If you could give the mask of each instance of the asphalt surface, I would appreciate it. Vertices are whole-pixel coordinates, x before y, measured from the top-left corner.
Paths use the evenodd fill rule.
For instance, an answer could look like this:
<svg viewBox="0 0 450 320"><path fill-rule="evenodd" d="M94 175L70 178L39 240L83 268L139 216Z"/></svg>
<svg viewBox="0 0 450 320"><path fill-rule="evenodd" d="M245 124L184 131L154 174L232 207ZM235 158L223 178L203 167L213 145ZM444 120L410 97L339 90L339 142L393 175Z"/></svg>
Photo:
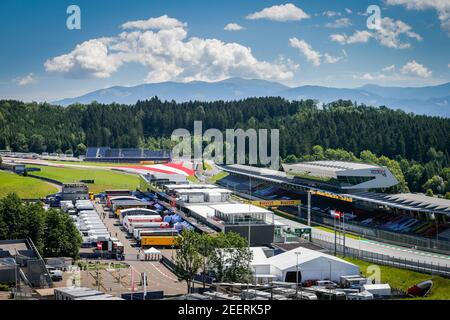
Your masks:
<svg viewBox="0 0 450 320"><path fill-rule="evenodd" d="M426 252L405 247L397 246L365 239L357 239L346 237L346 246L358 250L362 250L385 255L392 256L402 259L412 260L416 262L419 262L443 266L450 266L450 256L434 253ZM334 234L317 228L312 227L312 232L313 238L319 238L328 242L334 242ZM300 228L307 227L307 225L294 221L275 215L275 220L294 228Z"/></svg>
<svg viewBox="0 0 450 320"><path fill-rule="evenodd" d="M146 272L148 280L147 291L164 291L164 295L169 295L186 294L187 291L185 282L178 281L177 276L175 275L161 263L158 261L143 261L144 257L140 252L140 248L135 246L135 241L126 236L126 232L120 229L118 220L114 218L109 218L107 213L103 219L104 210L102 205L98 203L95 203L95 207L112 237L118 238L124 246L125 262L133 268L135 272L136 281L140 280L140 273ZM167 250L161 250L162 252L167 254ZM131 278L131 270L129 274Z"/></svg>

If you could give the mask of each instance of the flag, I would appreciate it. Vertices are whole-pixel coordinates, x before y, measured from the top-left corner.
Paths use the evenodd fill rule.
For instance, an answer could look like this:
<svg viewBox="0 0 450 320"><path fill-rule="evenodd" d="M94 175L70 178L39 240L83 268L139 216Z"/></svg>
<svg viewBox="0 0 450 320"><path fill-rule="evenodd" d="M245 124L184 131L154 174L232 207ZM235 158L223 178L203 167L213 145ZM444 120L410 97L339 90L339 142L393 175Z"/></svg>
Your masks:
<svg viewBox="0 0 450 320"><path fill-rule="evenodd" d="M335 210L330 210L330 213L332 217L337 218L341 218L343 215L343 213L339 211Z"/></svg>

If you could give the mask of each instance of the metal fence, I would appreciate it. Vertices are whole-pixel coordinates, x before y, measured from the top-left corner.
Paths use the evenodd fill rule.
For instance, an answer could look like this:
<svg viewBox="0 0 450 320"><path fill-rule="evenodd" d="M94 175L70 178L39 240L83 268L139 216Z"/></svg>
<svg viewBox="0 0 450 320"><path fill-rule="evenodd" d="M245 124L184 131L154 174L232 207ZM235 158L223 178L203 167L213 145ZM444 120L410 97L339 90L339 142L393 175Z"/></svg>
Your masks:
<svg viewBox="0 0 450 320"><path fill-rule="evenodd" d="M338 255L363 260L371 263L409 270L432 275L439 275L445 277L450 278L450 266L446 264L439 264L428 263L424 261L396 257L372 252L358 249L356 249L345 246L345 253L343 243L336 243L336 250ZM335 250L334 236L329 236L313 233L312 238L313 243L325 249L331 253Z"/></svg>
<svg viewBox="0 0 450 320"><path fill-rule="evenodd" d="M368 239L377 240L396 245L413 247L424 250L445 254L450 254L450 242L445 240L441 240L410 235L392 232L380 229L370 228L364 226L350 221L345 221L345 227L347 231L360 235ZM311 216L311 220L316 224L328 226L333 226L334 220L320 213L315 212ZM307 219L306 214L303 210L300 219L305 220Z"/></svg>

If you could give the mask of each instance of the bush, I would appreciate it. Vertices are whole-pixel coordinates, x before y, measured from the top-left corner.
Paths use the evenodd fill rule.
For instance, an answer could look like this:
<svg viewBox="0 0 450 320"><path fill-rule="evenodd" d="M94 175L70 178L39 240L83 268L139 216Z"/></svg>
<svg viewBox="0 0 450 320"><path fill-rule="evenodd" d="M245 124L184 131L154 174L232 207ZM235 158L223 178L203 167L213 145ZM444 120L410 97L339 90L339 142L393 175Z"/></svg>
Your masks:
<svg viewBox="0 0 450 320"><path fill-rule="evenodd" d="M6 292L4 291L9 291L11 286L8 284L0 283L0 291Z"/></svg>

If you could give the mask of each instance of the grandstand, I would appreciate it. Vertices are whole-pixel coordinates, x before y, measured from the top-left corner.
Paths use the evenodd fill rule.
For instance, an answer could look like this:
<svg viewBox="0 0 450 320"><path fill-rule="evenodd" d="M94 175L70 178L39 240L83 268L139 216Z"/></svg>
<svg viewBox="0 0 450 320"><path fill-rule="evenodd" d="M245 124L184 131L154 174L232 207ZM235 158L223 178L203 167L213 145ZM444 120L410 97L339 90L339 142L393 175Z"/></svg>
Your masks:
<svg viewBox="0 0 450 320"><path fill-rule="evenodd" d="M322 187L339 190L365 190L379 188L388 188L397 185L399 182L387 168L368 164L360 163L337 161L314 161L295 164L283 164L283 168L288 176L292 176L297 180L305 182L314 182Z"/></svg>
<svg viewBox="0 0 450 320"><path fill-rule="evenodd" d="M450 201L417 194L406 193L402 194L392 194L361 190L352 190L351 193L343 189L338 188L334 189L324 188L324 185L312 179L299 179L295 177L290 178L283 172L240 165L229 165L221 168L230 174L217 182L217 183L238 193L252 195L265 200L277 200L300 199L303 204L307 204L307 191L318 191L322 193L312 197L312 205L313 221L325 224L334 224L330 216L330 209L338 209L345 213L345 220L349 227L354 226L353 230L366 229L382 230L392 235L397 235L407 237L419 237L423 239L438 240L444 243L450 240ZM296 215L298 209L286 207L284 210ZM379 170L367 167L363 170ZM343 163L347 168L353 164ZM351 200L343 202L342 198ZM303 215L306 215L306 210L303 210ZM334 168L328 171L334 172Z"/></svg>
<svg viewBox="0 0 450 320"><path fill-rule="evenodd" d="M139 148L121 148L115 149L107 147L88 147L86 154L85 161L98 162L137 163L144 161L159 163L171 162L171 154L170 150L150 150Z"/></svg>

